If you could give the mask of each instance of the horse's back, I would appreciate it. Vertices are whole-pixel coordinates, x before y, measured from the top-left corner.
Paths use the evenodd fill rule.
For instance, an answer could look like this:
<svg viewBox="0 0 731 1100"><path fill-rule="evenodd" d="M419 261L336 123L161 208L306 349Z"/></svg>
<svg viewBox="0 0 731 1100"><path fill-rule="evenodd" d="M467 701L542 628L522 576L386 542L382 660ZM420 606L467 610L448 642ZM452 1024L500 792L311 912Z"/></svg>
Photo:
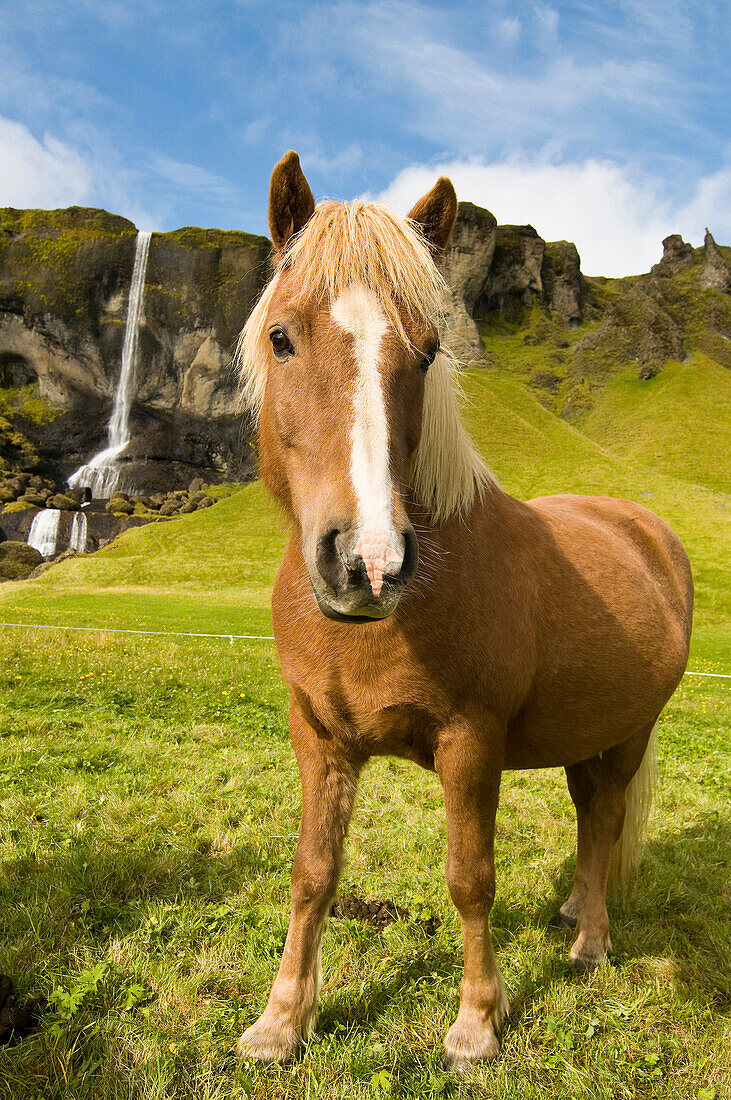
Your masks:
<svg viewBox="0 0 731 1100"><path fill-rule="evenodd" d="M647 581L668 605L668 609L689 642L693 603L693 583L689 559L681 540L667 523L651 511L634 502L618 498L572 495L567 494L535 498L527 503L548 522L566 550L566 544L576 553L580 538L595 560L616 560L625 569L631 556L645 566Z"/></svg>

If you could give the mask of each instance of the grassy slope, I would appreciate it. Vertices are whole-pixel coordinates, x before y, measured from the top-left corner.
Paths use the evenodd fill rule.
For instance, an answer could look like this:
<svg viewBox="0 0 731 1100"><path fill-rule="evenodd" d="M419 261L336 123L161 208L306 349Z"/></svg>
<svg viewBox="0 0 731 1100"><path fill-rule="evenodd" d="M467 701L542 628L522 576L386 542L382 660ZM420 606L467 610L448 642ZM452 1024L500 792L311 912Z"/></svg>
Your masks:
<svg viewBox="0 0 731 1100"><path fill-rule="evenodd" d="M723 492L731 485L731 373L702 353L696 353L685 363L669 362L656 377L647 381L638 381L636 369L627 371L607 384L582 426L582 430L591 438L633 462L658 469L676 478Z"/></svg>
<svg viewBox="0 0 731 1100"><path fill-rule="evenodd" d="M724 681L687 679L662 716L660 788L640 887L634 896L611 907L617 963L582 985L568 975L566 937L548 932L545 925L571 880L572 816L562 777L553 771L505 776L497 842L498 896L493 917L495 944L514 1009L500 1061L454 1082L439 1071L440 1039L455 1013L461 957L459 927L442 879L445 837L437 779L398 761L378 761L367 769L351 833L344 886L439 916L443 923L433 938L409 921L375 937L354 921L332 920L324 944L325 987L318 1034L302 1061L287 1069L238 1067L226 1056L231 1040L262 1008L286 928L289 869L297 831L298 782L286 731L286 698L269 644L97 635L58 635L7 630L0 643L0 759L5 790L0 812L0 971L13 973L22 992L51 992L53 1008L42 1033L0 1053L0 1079L16 1099L158 1100L377 1096L522 1098L635 1096L707 1100L731 1085L724 1056L731 1002L725 866L728 750L721 724ZM203 512L130 532L95 556L61 564L37 581L0 588L0 618L268 634L267 597L285 535L262 487L255 485ZM556 418L513 376L495 369L467 375L468 416L480 447L506 488L523 497L558 491L606 492L639 499L673 522L694 558L700 597L695 667L727 669L729 612L721 568L729 553L722 522L729 499L695 481L675 479L617 447L609 449Z"/></svg>
<svg viewBox="0 0 731 1100"><path fill-rule="evenodd" d="M60 564L39 580L0 588L0 614L15 621L35 621L42 612L45 621L140 628L269 633L268 594L285 539L285 525L259 483L209 509L176 520L131 530L96 555ZM701 631L731 626L731 616L724 584L724 568L728 558L727 496L699 483L713 468L710 460L691 485L644 463L623 457L621 445L611 451L551 414L510 372L472 370L465 375L466 418L477 445L507 490L523 498L556 492L600 493L639 500L669 521L685 541L695 568ZM687 416L685 423L697 444L702 440L700 431ZM712 453L723 430L720 420L709 444ZM721 454L715 455L716 473L720 478ZM665 433L663 446L674 441L672 433Z"/></svg>
<svg viewBox="0 0 731 1100"><path fill-rule="evenodd" d="M129 530L108 547L94 555L64 562L36 581L0 590L0 612L17 620L54 622L167 630L245 633L270 633L269 594L285 538L285 526L261 484L255 483L211 508L174 520Z"/></svg>

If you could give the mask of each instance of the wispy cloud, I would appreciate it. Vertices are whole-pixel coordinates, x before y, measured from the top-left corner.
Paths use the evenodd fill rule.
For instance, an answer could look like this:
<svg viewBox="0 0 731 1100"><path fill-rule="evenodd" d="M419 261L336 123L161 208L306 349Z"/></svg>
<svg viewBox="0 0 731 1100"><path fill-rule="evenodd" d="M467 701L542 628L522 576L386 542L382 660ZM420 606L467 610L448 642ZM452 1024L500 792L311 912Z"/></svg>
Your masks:
<svg viewBox="0 0 731 1100"><path fill-rule="evenodd" d="M13 120L0 116L0 160L2 164L0 175L0 206L29 207L39 206L46 208L86 203L93 186L93 168L78 151L48 135L38 139L23 125Z"/></svg>
<svg viewBox="0 0 731 1100"><path fill-rule="evenodd" d="M0 116L0 206L54 208L72 205L86 205L103 207L128 218L143 228L154 228L161 224L164 207L153 203L149 194L144 194L144 180L121 164L117 156L103 144L86 141L76 143L61 139L50 133L35 134L26 126L16 120Z"/></svg>
<svg viewBox="0 0 731 1100"><path fill-rule="evenodd" d="M673 75L648 58L619 57L581 60L557 41L558 15L548 4L533 7L534 36L544 45L550 37L554 46L528 63L507 66L498 51L473 51L450 42L424 5L406 4L397 0L385 0L377 5L347 6L337 18L342 25L344 47L386 90L406 98L411 110L409 126L442 145L467 152L513 143L521 145L558 139L562 131L566 144L595 132L598 125L607 124L610 112L623 112L625 129L628 113L673 117L675 125L684 125L674 105L678 95Z"/></svg>
<svg viewBox="0 0 731 1100"><path fill-rule="evenodd" d="M222 176L194 164L182 162L160 155L153 155L150 160L151 167L155 173L178 191L191 195L195 194L207 203L224 205L239 202L241 198L240 189Z"/></svg>

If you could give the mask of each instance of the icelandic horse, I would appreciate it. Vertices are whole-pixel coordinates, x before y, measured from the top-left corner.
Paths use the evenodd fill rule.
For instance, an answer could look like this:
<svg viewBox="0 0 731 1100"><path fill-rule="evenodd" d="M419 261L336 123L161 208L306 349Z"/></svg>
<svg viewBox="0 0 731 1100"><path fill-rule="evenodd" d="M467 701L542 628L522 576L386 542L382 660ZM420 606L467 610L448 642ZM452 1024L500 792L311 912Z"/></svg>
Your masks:
<svg viewBox="0 0 731 1100"><path fill-rule="evenodd" d="M290 519L292 532L273 589L272 614L279 661L290 692L289 724L302 784L302 822L292 871L291 918L279 970L263 1014L239 1039L239 1056L286 1063L312 1028L320 988L322 931L336 888L360 771L371 755L394 754L436 771L444 790L448 843L446 880L463 929L464 967L458 1016L445 1037L444 1065L455 1068L496 1056L508 1002L489 938L488 919L494 896L493 836L502 770L564 766L577 817L577 859L572 891L558 919L577 928L570 959L579 970L594 967L612 951L605 897L611 856L619 835L625 865L637 856L655 754L653 728L686 667L692 612L692 577L684 547L667 524L639 505L614 498L555 495L523 502L502 491L474 450L459 417L457 366L440 342L444 283L435 262L448 243L458 207L454 187L445 176L401 220L378 204L315 202L295 152L288 152L272 171L268 221L276 251L275 272L241 334L237 357L243 397L257 419L261 476Z"/></svg>

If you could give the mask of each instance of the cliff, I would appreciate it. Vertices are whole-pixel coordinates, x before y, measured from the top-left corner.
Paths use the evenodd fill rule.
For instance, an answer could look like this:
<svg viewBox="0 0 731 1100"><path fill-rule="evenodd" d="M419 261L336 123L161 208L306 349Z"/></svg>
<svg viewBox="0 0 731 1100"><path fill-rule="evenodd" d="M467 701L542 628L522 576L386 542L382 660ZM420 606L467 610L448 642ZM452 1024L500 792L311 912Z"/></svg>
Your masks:
<svg viewBox="0 0 731 1100"><path fill-rule="evenodd" d="M498 226L492 213L470 203L460 203L453 239L441 263L450 291L445 303L453 348L464 364L509 368L539 393L541 401L566 418L580 418L591 406L594 393L615 373L634 363L639 377L652 378L664 365L698 349L730 367L731 304L728 250L718 246L708 232L703 249L694 249L675 234L665 239L663 258L648 275L623 280L585 279L576 247L568 241L546 242L531 225ZM100 210L76 208L53 211L0 209L0 472L31 471L55 487L103 445L118 375L137 230L131 222ZM207 481L246 481L256 473L251 427L237 412L235 386L230 366L236 338L269 274L270 241L242 232L191 227L151 236L131 423L132 435L124 463L145 492L179 489L201 474Z"/></svg>
<svg viewBox="0 0 731 1100"><path fill-rule="evenodd" d="M26 438L25 456L19 439L4 439L5 463L39 467L52 478L62 479L103 445L118 373L137 230L131 222L99 210L72 208L58 211L0 210L0 386L14 393L14 408L8 408L16 435ZM125 456L129 464L146 464L146 489L186 482L201 470L244 481L252 472L252 454L236 408L235 384L229 367L236 337L267 277L270 245L267 239L240 232L188 228L153 236L149 255L132 419L133 438Z"/></svg>

